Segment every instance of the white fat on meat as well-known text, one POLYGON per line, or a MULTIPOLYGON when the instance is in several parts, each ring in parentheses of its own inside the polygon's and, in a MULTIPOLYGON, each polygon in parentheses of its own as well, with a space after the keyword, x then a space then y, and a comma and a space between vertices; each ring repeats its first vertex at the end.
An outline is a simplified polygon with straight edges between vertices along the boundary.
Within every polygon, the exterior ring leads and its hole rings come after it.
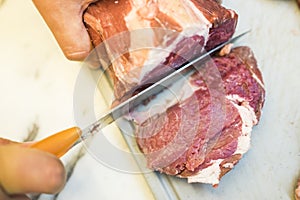
MULTIPOLYGON (((124 73, 125 69, 121 63, 114 63, 115 74, 121 82, 126 82, 130 84, 138 83, 150 72, 157 66, 165 60, 176 47, 177 44, 186 37, 190 37, 196 35, 204 36, 204 45, 207 41, 209 36, 209 30, 213 25, 207 20, 203 14, 191 1, 185 0, 162 1, 156 0, 149 1, 143 0, 131 0, 132 9, 125 18, 126 25, 129 31, 133 30, 133 34, 130 34, 131 40, 131 47, 129 48, 131 68, 136 70, 134 72, 124 73), (154 18, 157 11, 158 10, 169 16, 176 16, 176 22, 182 27, 176 39, 169 44, 167 44, 170 38, 168 36, 164 37, 164 41, 156 42, 154 30, 151 26, 149 19, 154 18), (141 40, 137 39, 139 30, 147 29, 147 34, 141 34, 140 33, 141 40), (143 47, 148 46, 148 49, 143 47)), ((172 31, 175 33, 175 30, 169 30, 172 31)))
POLYGON ((208 183, 214 185, 218 184, 219 182, 219 177, 221 173, 220 165, 223 160, 224 159, 217 159, 219 160, 215 160, 211 161, 212 165, 202 170, 196 175, 188 177, 188 183, 199 183, 197 182, 204 183, 208 183))
POLYGON ((159 115, 166 112, 168 108, 169 108, 180 102, 181 102, 191 97, 199 88, 197 86, 190 84, 190 78, 194 71, 190 71, 192 72, 186 74, 176 82, 169 86, 164 90, 155 96, 149 103, 145 105, 141 104, 133 110, 130 114, 131 115, 126 117, 129 119, 133 119, 137 124, 141 124, 144 122, 148 119, 155 116, 155 115, 159 115))
MULTIPOLYGON (((253 108, 244 99, 237 95, 229 95, 225 97, 236 107, 242 120, 242 132, 238 139, 238 145, 236 150, 233 155, 240 154, 242 155, 248 151, 250 147, 251 134, 252 128, 258 121, 253 108)), ((224 159, 219 159, 217 160, 212 160, 211 163, 212 165, 200 171, 198 174, 188 177, 188 183, 194 183, 198 182, 216 185, 220 182, 221 168, 220 164, 222 163, 224 159)), ((227 168, 233 168, 235 164, 231 163, 226 163, 221 166, 227 168)))
MULTIPOLYGON (((141 124, 150 118, 156 115, 166 112, 167 108, 168 108, 178 103, 178 100, 183 101, 188 98, 191 97, 194 92, 200 88, 186 83, 187 81, 189 84, 189 78, 190 74, 187 74, 185 78, 182 78, 174 84, 170 86, 170 88, 160 93, 146 105, 140 105, 131 113, 130 118, 134 119, 136 123, 141 124), (176 93, 176 98, 173 97, 176 93)), ((258 120, 255 114, 254 110, 245 99, 239 96, 234 94, 235 95, 227 95, 226 98, 232 103, 239 113, 241 117, 242 121, 242 132, 238 139, 238 145, 236 150, 233 155, 239 154, 243 155, 249 150, 250 146, 251 135, 252 127, 258 123, 258 120)), ((219 183, 221 171, 220 165, 224 159, 219 159, 217 160, 211 160, 210 166, 200 171, 198 174, 188 177, 188 182, 191 183, 199 182, 204 183, 215 185, 219 183)), ((231 163, 226 163, 221 167, 228 168, 233 168, 235 164, 231 163)))

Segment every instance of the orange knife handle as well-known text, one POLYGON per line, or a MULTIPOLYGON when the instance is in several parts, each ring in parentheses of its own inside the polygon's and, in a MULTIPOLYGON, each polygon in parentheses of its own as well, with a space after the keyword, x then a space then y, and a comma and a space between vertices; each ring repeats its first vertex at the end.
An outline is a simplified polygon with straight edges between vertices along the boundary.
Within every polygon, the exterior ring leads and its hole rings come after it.
POLYGON ((76 142, 80 138, 81 134, 82 133, 80 128, 76 127, 72 127, 72 128, 67 129, 50 136, 42 140, 35 143, 30 146, 31 148, 35 148, 52 154, 58 157, 60 157, 64 155, 76 142))

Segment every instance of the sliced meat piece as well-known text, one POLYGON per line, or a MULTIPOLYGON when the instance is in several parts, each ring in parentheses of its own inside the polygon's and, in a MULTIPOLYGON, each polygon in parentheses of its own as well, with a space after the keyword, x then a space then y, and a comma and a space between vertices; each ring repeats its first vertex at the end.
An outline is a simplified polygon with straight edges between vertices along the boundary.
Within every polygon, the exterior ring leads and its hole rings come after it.
POLYGON ((90 5, 84 15, 84 20, 94 45, 104 44, 106 50, 110 61, 102 64, 108 67, 112 62, 111 74, 115 87, 115 98, 119 99, 127 95, 131 95, 136 90, 144 86, 152 83, 174 68, 178 67, 188 60, 204 50, 208 50, 223 42, 228 40, 233 34, 237 23, 237 14, 231 10, 226 9, 219 4, 216 0, 175 0, 171 1, 165 0, 102 0, 90 5))
POLYGON ((199 182, 217 185, 221 177, 233 168, 242 157, 248 150, 250 146, 250 137, 253 126, 257 124, 260 118, 265 96, 263 80, 252 51, 247 47, 239 47, 234 49, 227 55, 214 57, 211 62, 206 63, 204 67, 199 71, 193 74, 183 78, 183 82, 179 81, 170 87, 170 91, 174 92, 179 103, 173 102, 171 97, 165 97, 163 93, 156 96, 157 101, 152 100, 146 106, 137 108, 130 116, 136 121, 136 134, 138 144, 141 150, 146 156, 149 168, 168 174, 184 178, 188 178, 188 182, 199 182), (159 110, 154 108, 159 106, 159 110))

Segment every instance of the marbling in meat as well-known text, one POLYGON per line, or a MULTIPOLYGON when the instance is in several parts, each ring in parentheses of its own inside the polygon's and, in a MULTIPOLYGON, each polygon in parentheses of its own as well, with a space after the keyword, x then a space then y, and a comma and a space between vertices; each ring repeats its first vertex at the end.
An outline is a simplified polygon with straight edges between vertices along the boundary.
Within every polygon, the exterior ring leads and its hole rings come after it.
MULTIPOLYGON (((236 163, 242 158, 243 154, 247 152, 250 146, 250 138, 252 127, 258 123, 261 115, 261 110, 264 102, 265 92, 262 77, 253 54, 251 50, 247 47, 239 47, 232 50, 228 55, 214 57, 202 70, 184 78, 188 81, 180 88, 176 90, 188 90, 186 85, 193 89, 189 96, 184 94, 184 98, 178 97, 179 103, 173 105, 169 105, 165 111, 160 109, 155 113, 147 113, 147 108, 142 111, 139 107, 137 111, 132 113, 132 117, 136 120, 137 126, 136 134, 139 147, 146 156, 149 168, 171 175, 175 175, 184 178, 188 178, 188 182, 199 182, 217 185, 221 177, 233 168, 236 163), (216 67, 218 74, 211 71, 216 67), (219 74, 221 80, 216 82, 219 74), (142 116, 151 116, 146 119, 142 116)), ((181 94, 180 91, 176 91, 176 94, 181 94)), ((159 100, 163 103, 163 97, 159 100)), ((147 105, 150 109, 152 105, 147 105)))
MULTIPOLYGON (((142 106, 138 107, 128 116, 135 120, 137 141, 141 150, 146 156, 149 168, 168 174, 184 178, 188 178, 188 182, 199 182, 217 185, 221 177, 233 168, 250 146, 250 138, 252 127, 258 123, 264 101, 265 92, 262 77, 252 51, 247 47, 234 48, 228 55, 228 50, 222 52, 223 56, 215 56, 212 62, 207 62, 201 71, 186 75, 180 80, 142 106), (169 95, 174 91, 176 98, 169 95)), ((107 0, 101 0, 90 6, 83 16, 94 46, 103 45, 99 57, 108 58, 109 62, 102 62, 105 68, 109 66, 110 74, 114 82, 114 91, 116 99, 120 101, 130 95, 136 90, 159 79, 167 73, 201 52, 211 49, 219 44, 228 40, 234 33, 237 22, 237 14, 233 11, 222 7, 217 0, 119 0, 115 1, 107 0)))
POLYGON ((193 57, 204 49, 208 50, 223 42, 228 40, 233 34, 237 23, 237 15, 234 11, 224 8, 215 0, 119 0, 115 1, 109 0, 101 0, 89 6, 84 15, 84 21, 86 25, 94 46, 100 45, 102 41, 106 41, 105 46, 106 51, 112 63, 111 72, 115 87, 115 97, 119 99, 139 88, 155 81, 171 70, 181 65, 189 59, 193 57), (117 36, 119 37, 111 42, 106 42, 111 38, 117 36))

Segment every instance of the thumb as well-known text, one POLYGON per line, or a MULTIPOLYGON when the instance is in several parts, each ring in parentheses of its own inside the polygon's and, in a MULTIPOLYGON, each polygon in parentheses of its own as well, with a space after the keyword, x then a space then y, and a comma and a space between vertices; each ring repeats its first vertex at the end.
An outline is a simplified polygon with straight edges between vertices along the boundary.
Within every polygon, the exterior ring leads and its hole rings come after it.
POLYGON ((62 50, 67 58, 71 60, 83 60, 88 54, 92 47, 89 36, 83 23, 82 16, 84 11, 88 5, 92 0, 33 0, 34 3, 55 37, 62 50))
POLYGON ((20 145, 14 144, 9 144, 5 145, 0 145, 0 186, 9 194, 39 193, 56 193, 61 190, 65 183, 66 176, 65 171, 63 165, 59 159, 52 155, 38 150, 24 147, 20 145))

